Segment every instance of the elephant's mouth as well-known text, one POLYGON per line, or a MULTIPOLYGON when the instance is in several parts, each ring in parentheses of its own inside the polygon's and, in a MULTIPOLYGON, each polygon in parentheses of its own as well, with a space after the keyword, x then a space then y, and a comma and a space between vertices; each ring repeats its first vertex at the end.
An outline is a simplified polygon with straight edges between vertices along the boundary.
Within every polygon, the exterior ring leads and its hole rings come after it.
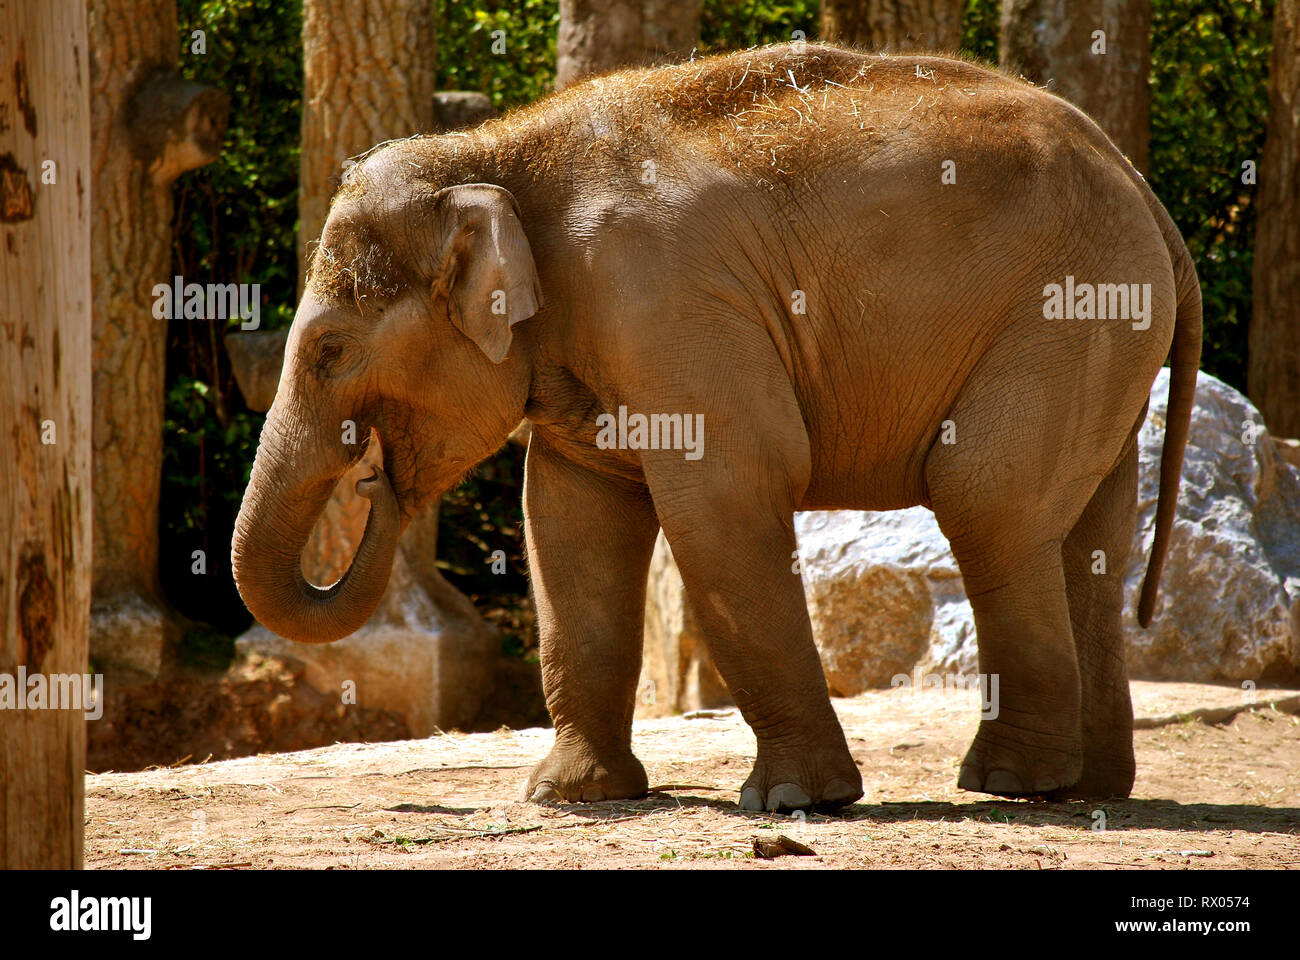
POLYGON ((384 443, 382 435, 377 426, 370 426, 364 439, 358 446, 358 450, 340 476, 339 483, 346 483, 352 477, 357 487, 374 482, 381 473, 386 475, 404 518, 409 522, 409 505, 413 495, 412 472, 399 464, 390 447, 384 443), (369 467, 367 474, 362 477, 360 469, 369 467))

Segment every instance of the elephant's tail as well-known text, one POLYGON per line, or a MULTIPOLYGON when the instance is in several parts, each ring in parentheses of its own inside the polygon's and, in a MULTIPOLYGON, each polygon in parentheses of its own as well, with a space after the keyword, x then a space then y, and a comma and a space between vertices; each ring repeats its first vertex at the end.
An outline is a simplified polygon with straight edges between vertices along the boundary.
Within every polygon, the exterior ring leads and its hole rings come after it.
POLYGON ((1170 375, 1164 444, 1162 452, 1154 534, 1147 570, 1142 586, 1137 611, 1138 622, 1144 628, 1150 625, 1175 514, 1185 447, 1189 433, 1202 344, 1202 298, 1194 264, 1174 223, 1156 197, 1146 188, 1149 203, 1169 249, 1176 282, 1177 308, 1170 358, 1170 375))

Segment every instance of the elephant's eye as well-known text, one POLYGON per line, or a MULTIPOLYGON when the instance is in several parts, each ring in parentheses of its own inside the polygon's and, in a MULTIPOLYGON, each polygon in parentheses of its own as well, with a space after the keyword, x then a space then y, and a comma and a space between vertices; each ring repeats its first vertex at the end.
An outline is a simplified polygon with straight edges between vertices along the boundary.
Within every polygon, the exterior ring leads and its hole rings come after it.
POLYGON ((337 341, 325 341, 318 348, 317 365, 320 370, 327 371, 336 364, 342 354, 342 347, 337 341))

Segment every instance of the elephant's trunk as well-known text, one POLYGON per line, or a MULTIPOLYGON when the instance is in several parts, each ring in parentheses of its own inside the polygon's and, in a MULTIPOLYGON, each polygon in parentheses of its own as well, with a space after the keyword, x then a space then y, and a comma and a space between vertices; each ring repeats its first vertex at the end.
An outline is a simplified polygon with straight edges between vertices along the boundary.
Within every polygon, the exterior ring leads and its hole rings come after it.
POLYGON ((380 468, 357 484, 357 493, 372 501, 365 531, 349 570, 334 585, 323 589, 309 583, 303 575, 301 556, 314 525, 332 493, 338 474, 294 486, 283 481, 284 451, 268 462, 265 435, 236 521, 232 547, 232 571, 242 599, 258 621, 276 633, 299 642, 321 643, 339 640, 360 628, 374 611, 385 591, 402 525, 398 501, 386 473, 380 468))

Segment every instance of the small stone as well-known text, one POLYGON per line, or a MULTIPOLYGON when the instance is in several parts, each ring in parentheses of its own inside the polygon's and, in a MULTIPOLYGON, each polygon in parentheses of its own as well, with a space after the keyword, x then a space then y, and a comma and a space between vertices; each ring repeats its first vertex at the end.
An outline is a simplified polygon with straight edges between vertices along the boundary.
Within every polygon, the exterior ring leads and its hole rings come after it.
POLYGON ((762 859, 775 859, 782 856, 815 856, 815 850, 801 843, 783 835, 779 835, 772 840, 753 836, 752 847, 755 857, 762 859))

